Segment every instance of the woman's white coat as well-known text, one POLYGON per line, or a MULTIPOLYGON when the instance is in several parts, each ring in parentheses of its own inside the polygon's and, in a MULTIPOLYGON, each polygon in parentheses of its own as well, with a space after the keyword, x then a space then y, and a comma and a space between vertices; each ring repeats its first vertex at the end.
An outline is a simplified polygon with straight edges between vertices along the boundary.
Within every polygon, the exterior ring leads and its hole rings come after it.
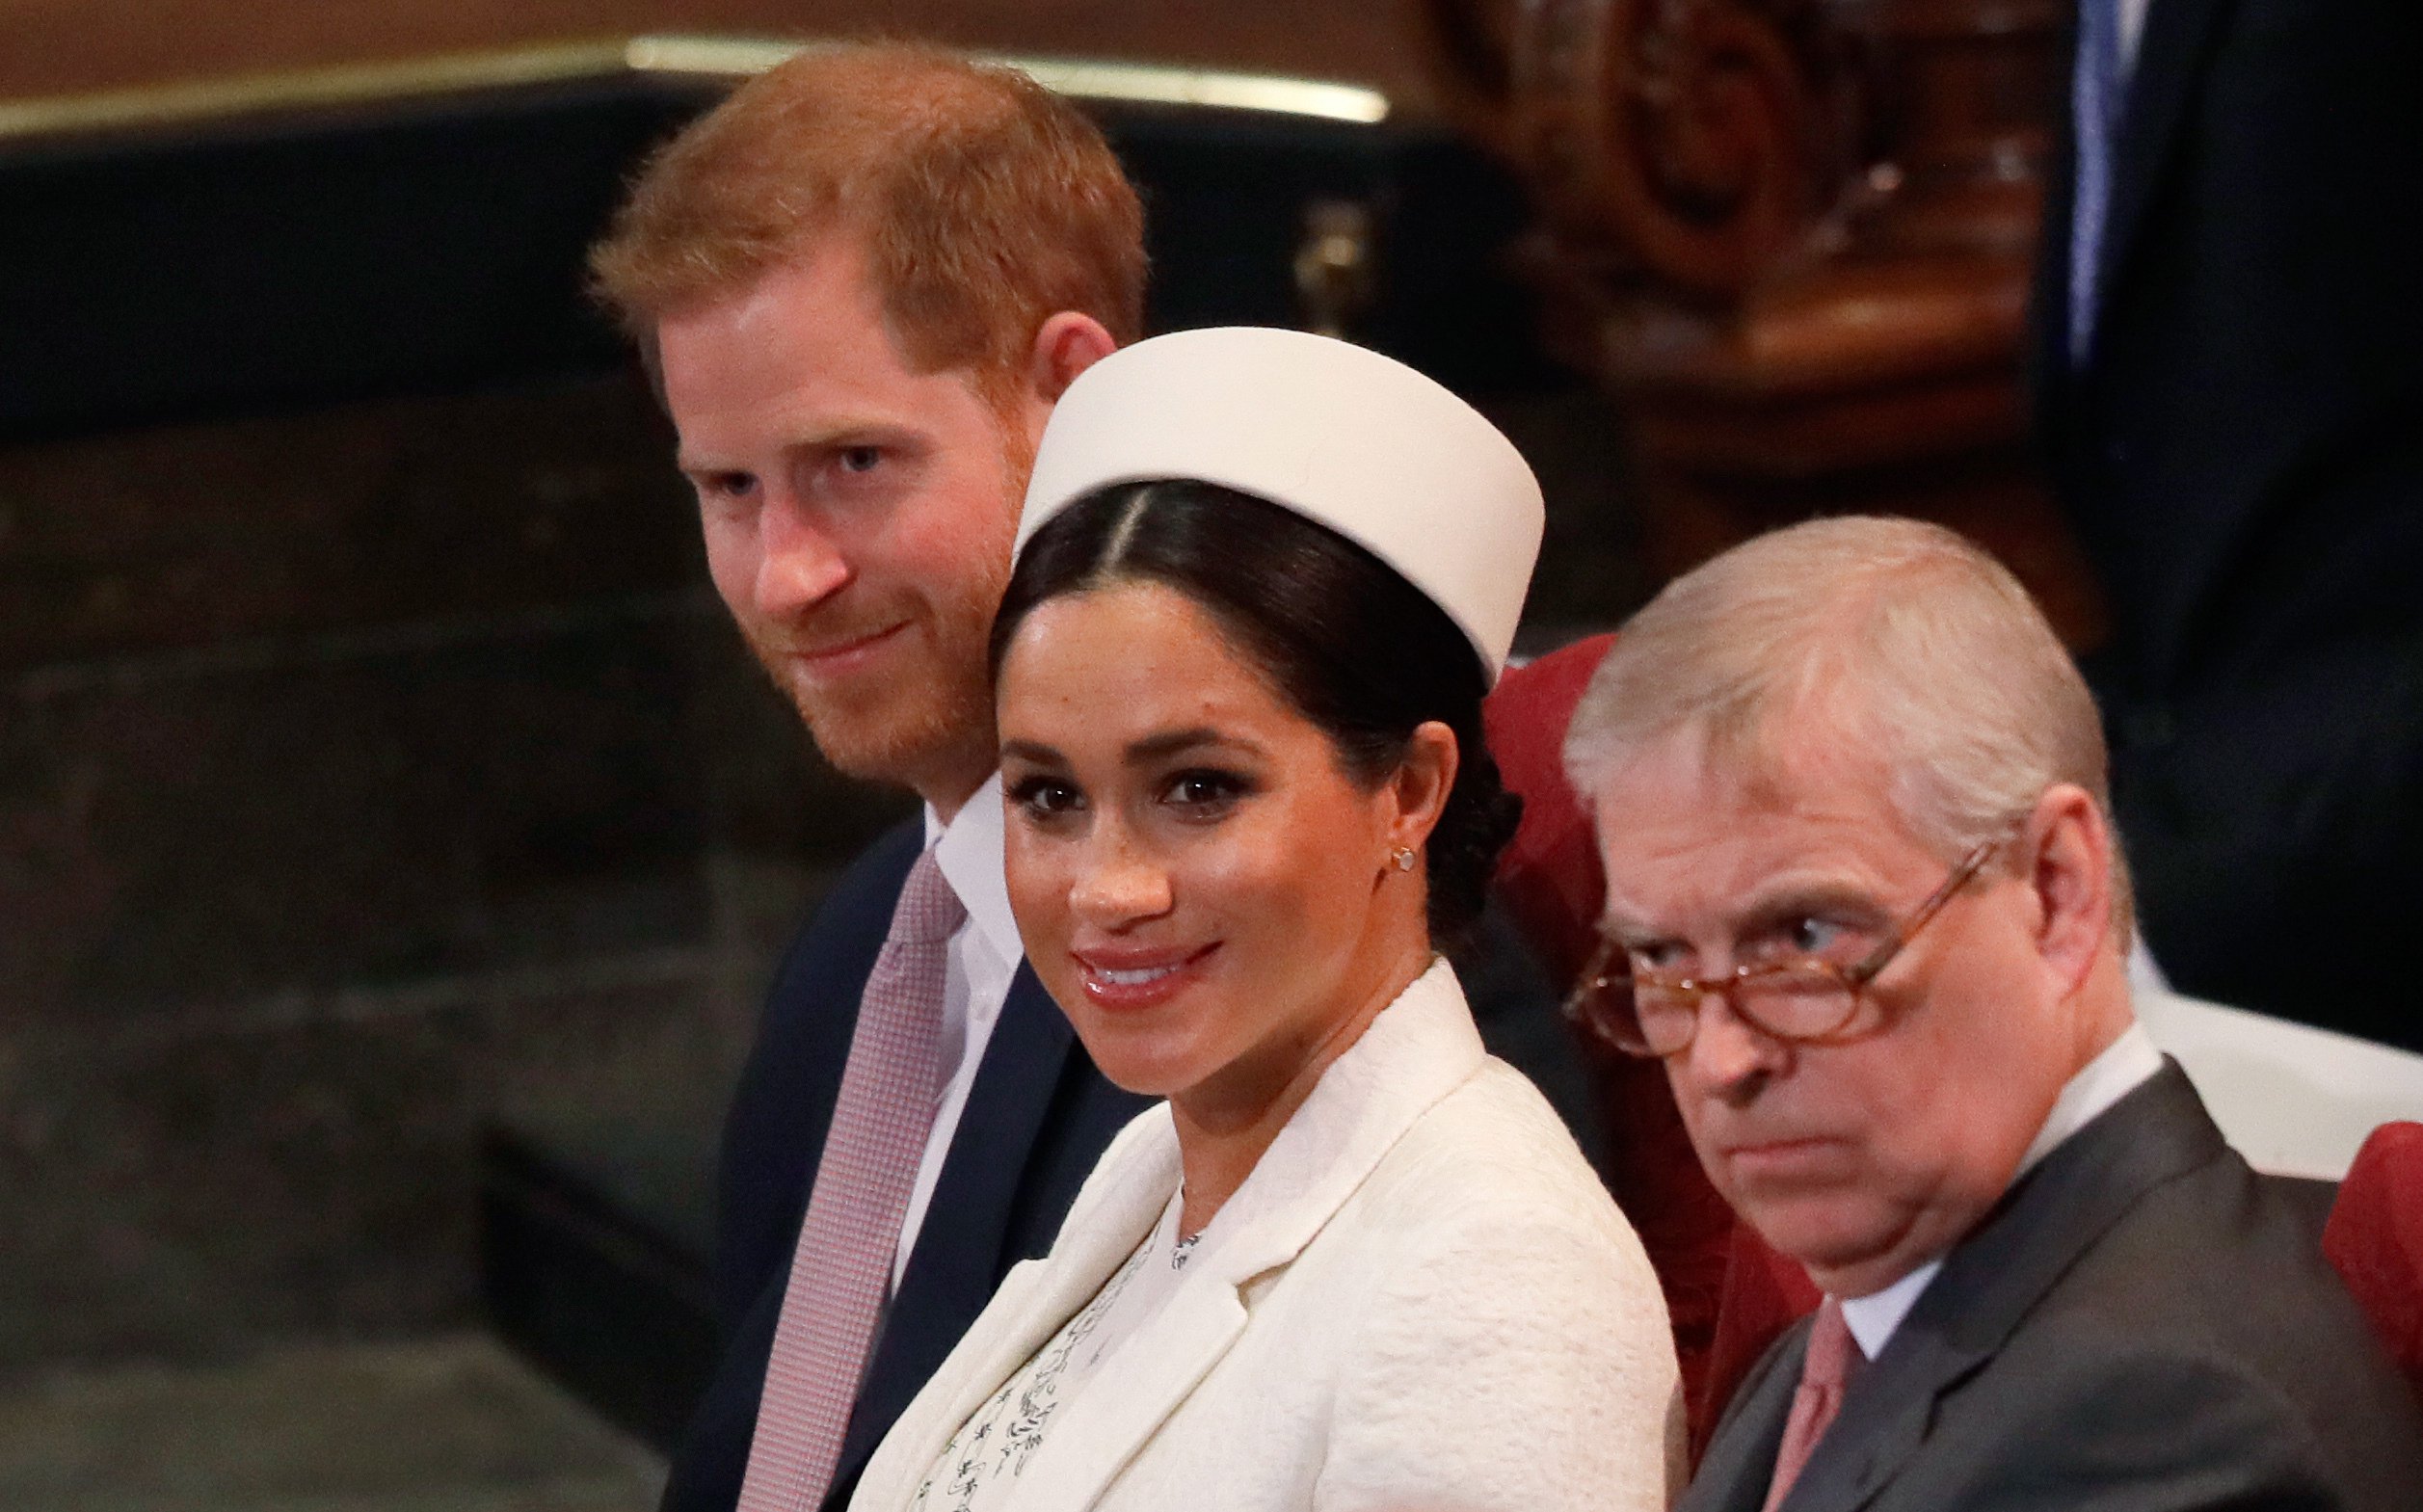
MULTIPOLYGON (((1175 1292, 1057 1414, 1007 1503, 1012 1512, 1348 1509, 1661 1512, 1679 1486, 1682 1409, 1670 1334, 1658 1285, 1640 1245, 1543 1099, 1519 1074, 1486 1056, 1452 971, 1441 962, 1406 990, 1333 1065, 1207 1233, 1175 1292)), ((1019 1265, 874 1454, 852 1499, 852 1512, 905 1512, 954 1432, 1099 1290, 1160 1218, 1181 1179, 1178 1140, 1165 1103, 1141 1115, 1111 1144, 1078 1196, 1050 1256, 1019 1265)))

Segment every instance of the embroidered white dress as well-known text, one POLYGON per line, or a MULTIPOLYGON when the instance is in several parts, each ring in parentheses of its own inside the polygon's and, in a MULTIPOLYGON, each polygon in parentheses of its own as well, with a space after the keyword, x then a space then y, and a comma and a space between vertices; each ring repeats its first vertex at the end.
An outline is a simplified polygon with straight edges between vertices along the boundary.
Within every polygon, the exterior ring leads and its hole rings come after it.
POLYGON ((1120 1345, 1136 1334, 1171 1294, 1201 1234, 1179 1238, 1180 1197, 1173 1197, 1157 1228, 1084 1308, 977 1411, 945 1447, 911 1503, 916 1512, 988 1512, 1006 1503, 1012 1488, 1044 1441, 1055 1414, 1078 1397, 1120 1345))

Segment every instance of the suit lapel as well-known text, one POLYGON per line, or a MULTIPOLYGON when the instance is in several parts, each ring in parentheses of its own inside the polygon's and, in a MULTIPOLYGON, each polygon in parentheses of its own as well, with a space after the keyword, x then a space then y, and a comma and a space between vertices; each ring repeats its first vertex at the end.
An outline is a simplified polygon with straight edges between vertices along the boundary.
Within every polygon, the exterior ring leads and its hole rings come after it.
POLYGON ((1225 1354, 1246 1327, 1248 1312, 1235 1278, 1227 1274, 1191 1275, 1149 1322, 1104 1362, 1095 1378, 1069 1404, 1019 1483, 1005 1512, 1042 1512, 1089 1507, 1225 1354))
POLYGON ((714 1278, 719 1316, 726 1331, 735 1330, 767 1291, 786 1284, 855 1030, 862 991, 881 949, 907 873, 919 852, 920 833, 914 821, 895 827, 866 852, 816 912, 805 933, 779 966, 759 1029, 729 1113, 718 1178, 719 1225, 714 1278))
POLYGON ((1760 1512, 1768 1492, 1792 1400, 1800 1375, 1811 1322, 1805 1317, 1785 1332, 1737 1390, 1676 1512, 1760 1512))
POLYGON ((2061 1276, 2153 1188, 2222 1155, 2225 1147, 2184 1074, 2172 1063, 2079 1131, 2018 1181, 1975 1232, 1954 1249, 1877 1359, 1859 1375, 1845 1395, 1840 1415, 1814 1450, 1782 1512, 1853 1512, 1888 1483, 1925 1441, 1937 1400, 1989 1362, 2061 1276))
POLYGON ((2201 56, 2218 35, 2218 21, 2238 0, 2151 0, 2129 77, 2113 167, 2112 196, 2098 263, 2099 304, 2108 308, 2117 275, 2140 232, 2187 115, 2201 70, 2201 56))
POLYGON ((1067 1021, 1026 966, 1021 966, 987 1046, 919 1236, 862 1390, 841 1454, 837 1482, 857 1472, 895 1418, 925 1384, 986 1306, 1001 1270, 1011 1213, 1034 1145, 1052 1103, 1075 1041, 1067 1021))
MULTIPOLYGON (((1088 1508, 1234 1344, 1249 1321, 1248 1289, 1293 1261, 1423 1113, 1478 1071, 1486 1057, 1451 969, 1441 961, 1406 991, 1330 1069, 1258 1163, 1249 1179, 1208 1227, 1185 1281, 1159 1311, 1105 1361, 1098 1373, 1066 1408, 1023 1476, 1008 1512, 1088 1508)), ((1157 1218, 1178 1182, 1173 1130, 1167 1180, 1157 1203, 1146 1188, 1117 1207, 1120 1235, 1095 1246, 1038 1310, 1055 1327, 1084 1304, 1157 1218)), ((1081 1214, 1072 1214, 1071 1235, 1079 1231, 1081 1214)))
POLYGON ((1048 1260, 1025 1261, 1012 1271, 935 1380, 943 1389, 920 1394, 886 1439, 885 1463, 892 1484, 872 1488, 870 1505, 904 1505, 955 1433, 1096 1294, 1158 1222, 1180 1180, 1176 1139, 1164 1108, 1156 1111, 1104 1168, 1074 1208, 1061 1239, 1048 1260))

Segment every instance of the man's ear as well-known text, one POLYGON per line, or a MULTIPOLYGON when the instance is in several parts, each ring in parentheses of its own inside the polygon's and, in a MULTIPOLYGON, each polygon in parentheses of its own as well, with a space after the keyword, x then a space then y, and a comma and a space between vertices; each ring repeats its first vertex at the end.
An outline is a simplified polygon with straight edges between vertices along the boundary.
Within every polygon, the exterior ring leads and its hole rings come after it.
POLYGON ((1094 318, 1081 312, 1065 310, 1051 315, 1038 330, 1029 354, 1026 377, 1030 393, 1047 405, 1056 403, 1077 376, 1117 348, 1117 343, 1105 328, 1094 318))
POLYGON ((2039 905, 2039 952, 2064 992, 2075 990, 2086 977, 2112 929, 2114 839, 2101 811, 2089 793, 2074 784, 2060 783, 2047 790, 2023 835, 2025 874, 2039 905))

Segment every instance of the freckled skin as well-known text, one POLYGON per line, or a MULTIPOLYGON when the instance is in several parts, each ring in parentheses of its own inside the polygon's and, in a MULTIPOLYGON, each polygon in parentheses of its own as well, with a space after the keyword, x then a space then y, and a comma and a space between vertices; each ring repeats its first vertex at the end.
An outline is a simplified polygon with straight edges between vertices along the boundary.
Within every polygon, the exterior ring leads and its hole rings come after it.
POLYGON ((664 318, 656 332, 667 405, 680 438, 680 464, 697 491, 710 577, 749 645, 836 766, 859 776, 908 784, 949 810, 985 779, 994 755, 984 643, 1007 575, 1019 496, 1050 402, 1029 387, 1004 413, 986 401, 969 370, 914 372, 890 332, 855 244, 839 237, 801 261, 779 266, 739 294, 664 318))
MULTIPOLYGON (((1715 999, 1702 999, 1696 1038, 1665 1065, 1688 1128, 1716 1186, 1772 1246, 1802 1260, 1824 1289, 1852 1297, 1881 1288, 1950 1247, 2001 1195, 2065 1081, 2127 1024, 2117 950, 2108 935, 2109 879, 2082 829, 2083 793, 2065 786, 2051 790, 2013 849, 2032 863, 1988 865, 1867 989, 1883 1013, 1878 1028, 1846 1044, 1789 1045, 1758 1032, 1715 999)), ((1640 753, 1595 798, 1612 933, 1651 952, 1659 969, 1707 978, 1776 944, 1789 927, 1877 940, 1943 883, 1952 863, 1913 839, 1885 800, 1885 773, 1834 739, 1773 740, 1791 757, 1754 792, 1705 771, 1696 742, 1681 738, 1640 753), (1774 899, 1830 898, 1818 922, 1786 922, 1774 899)))
POLYGON ((1453 769, 1452 737, 1442 726, 1424 726, 1422 770, 1363 790, 1341 768, 1328 739, 1233 651, 1208 613, 1161 584, 1127 583, 1046 601, 1024 621, 1005 656, 997 698, 1006 784, 1008 886, 1030 961, 1105 1074, 1127 1089, 1172 1098, 1186 1159, 1189 1222, 1206 1220, 1333 1060, 1430 962, 1421 869, 1400 872, 1390 862, 1398 845, 1421 849, 1453 769), (1106 1000, 1099 979, 1090 990, 1088 963, 1177 965, 1171 984, 1141 1004, 1106 1000), (1139 758, 1139 745, 1185 730, 1210 738, 1139 758))

